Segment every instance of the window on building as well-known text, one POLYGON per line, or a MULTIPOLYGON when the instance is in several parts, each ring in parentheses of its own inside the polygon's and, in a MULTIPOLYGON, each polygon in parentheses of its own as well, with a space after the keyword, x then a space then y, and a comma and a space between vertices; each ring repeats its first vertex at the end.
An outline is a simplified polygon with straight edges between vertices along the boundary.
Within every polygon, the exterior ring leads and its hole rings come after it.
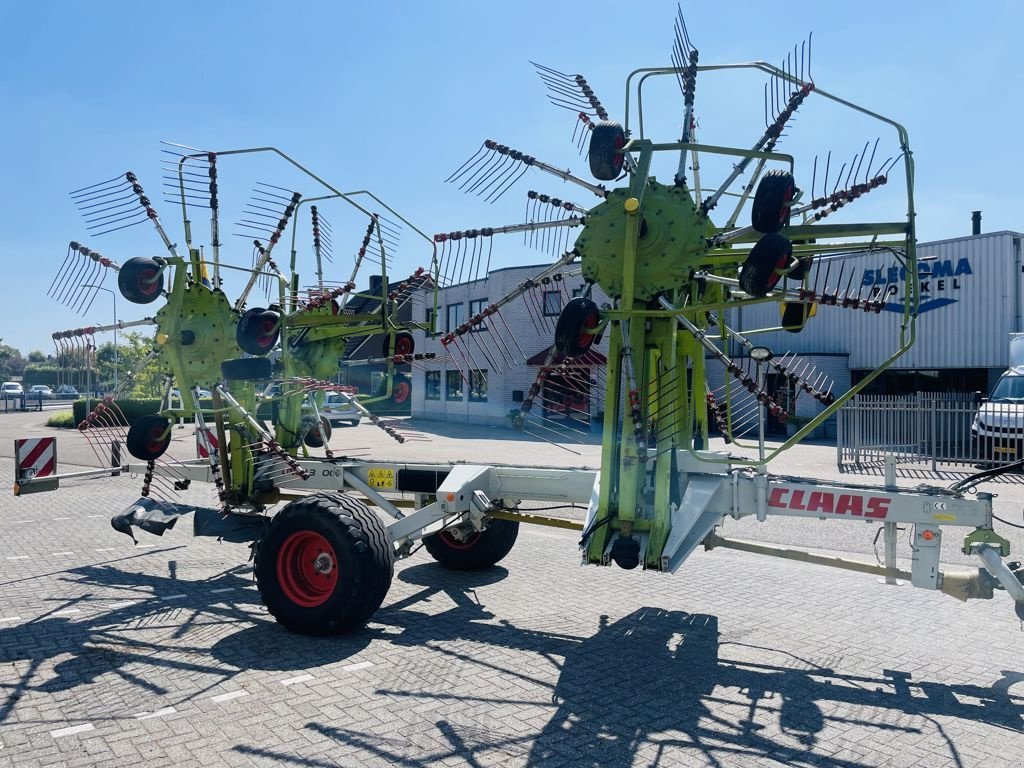
POLYGON ((487 402, 487 370, 471 370, 469 380, 469 402, 487 402))
POLYGON ((427 371, 425 374, 425 400, 441 400, 441 371, 427 371))
POLYGON ((462 324, 464 320, 464 306, 461 302, 457 304, 449 304, 447 307, 447 319, 446 332, 454 332, 458 326, 462 324))
MULTIPOLYGON (((487 305, 487 298, 483 298, 469 301, 469 316, 472 318, 483 312, 487 305)), ((486 321, 482 321, 478 324, 471 328, 471 332, 480 332, 487 329, 487 325, 486 321)))
POLYGON ((446 400, 451 401, 459 401, 463 400, 463 382, 461 373, 458 371, 446 371, 446 400))
POLYGON ((546 317, 555 317, 560 314, 562 307, 562 295, 560 291, 545 291, 543 294, 543 315, 546 317))

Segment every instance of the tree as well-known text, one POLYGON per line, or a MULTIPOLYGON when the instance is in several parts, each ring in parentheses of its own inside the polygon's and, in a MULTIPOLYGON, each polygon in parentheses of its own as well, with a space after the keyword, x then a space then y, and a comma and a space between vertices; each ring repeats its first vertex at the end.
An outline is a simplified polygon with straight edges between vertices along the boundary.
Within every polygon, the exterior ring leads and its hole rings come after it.
POLYGON ((43 352, 39 350, 35 350, 30 352, 26 360, 30 363, 42 363, 46 362, 47 358, 43 352))
POLYGON ((8 345, 4 345, 0 344, 0 378, 7 379, 22 375, 25 367, 26 363, 19 350, 8 345))

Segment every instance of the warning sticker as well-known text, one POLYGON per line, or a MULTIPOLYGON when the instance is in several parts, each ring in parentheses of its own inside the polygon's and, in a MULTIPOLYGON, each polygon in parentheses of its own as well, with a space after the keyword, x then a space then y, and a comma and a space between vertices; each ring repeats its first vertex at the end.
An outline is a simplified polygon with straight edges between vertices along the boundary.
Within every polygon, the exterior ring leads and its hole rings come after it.
POLYGON ((368 471, 368 485, 374 489, 393 490, 395 487, 395 473, 393 469, 375 468, 368 471))

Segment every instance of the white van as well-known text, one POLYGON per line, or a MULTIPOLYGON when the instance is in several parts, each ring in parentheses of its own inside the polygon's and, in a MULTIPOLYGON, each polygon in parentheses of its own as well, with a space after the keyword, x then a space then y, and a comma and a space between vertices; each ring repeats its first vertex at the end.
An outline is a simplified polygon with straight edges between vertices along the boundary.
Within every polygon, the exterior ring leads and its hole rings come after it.
POLYGON ((971 428, 971 433, 975 456, 984 461, 1011 462, 1024 457, 1024 334, 1010 334, 1010 367, 999 378, 988 397, 983 401, 974 418, 971 428))

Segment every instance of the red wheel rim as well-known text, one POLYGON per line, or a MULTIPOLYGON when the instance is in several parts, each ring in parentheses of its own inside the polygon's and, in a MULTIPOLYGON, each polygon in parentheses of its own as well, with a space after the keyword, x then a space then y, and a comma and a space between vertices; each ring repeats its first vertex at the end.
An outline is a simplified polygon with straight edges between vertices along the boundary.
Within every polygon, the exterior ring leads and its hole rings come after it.
POLYGON ((327 601, 336 588, 338 581, 337 559, 334 550, 325 537, 315 531, 298 531, 290 535, 283 543, 277 557, 276 569, 278 582, 286 598, 304 608, 318 607, 327 601))
POLYGON ((149 296, 159 291, 159 286, 157 280, 157 270, 153 269, 145 269, 139 272, 137 289, 143 296, 149 296))
POLYGON ((463 541, 454 538, 449 531, 441 531, 438 535, 449 548, 460 550, 466 550, 475 546, 481 535, 479 532, 475 532, 468 537, 463 541))
POLYGON ((267 318, 261 322, 257 332, 255 340, 257 345, 262 349, 271 348, 276 341, 277 319, 267 318))
POLYGON ((400 404, 407 401, 411 393, 411 388, 408 382, 403 381, 395 383, 393 391, 393 402, 400 404))
POLYGON ((578 346, 585 351, 592 345, 595 339, 595 335, 585 331, 596 328, 599 322, 599 315, 596 313, 590 313, 584 318, 578 338, 578 346))
POLYGON ((168 441, 165 435, 166 431, 166 427, 155 426, 150 431, 147 438, 147 448, 150 453, 160 455, 165 449, 168 441))
POLYGON ((412 355, 414 343, 411 336, 403 335, 396 336, 395 347, 395 355, 405 356, 412 355))
POLYGON ((613 166, 616 170, 621 169, 624 162, 624 156, 620 151, 625 145, 625 137, 621 134, 616 136, 614 146, 616 153, 613 159, 613 166))

